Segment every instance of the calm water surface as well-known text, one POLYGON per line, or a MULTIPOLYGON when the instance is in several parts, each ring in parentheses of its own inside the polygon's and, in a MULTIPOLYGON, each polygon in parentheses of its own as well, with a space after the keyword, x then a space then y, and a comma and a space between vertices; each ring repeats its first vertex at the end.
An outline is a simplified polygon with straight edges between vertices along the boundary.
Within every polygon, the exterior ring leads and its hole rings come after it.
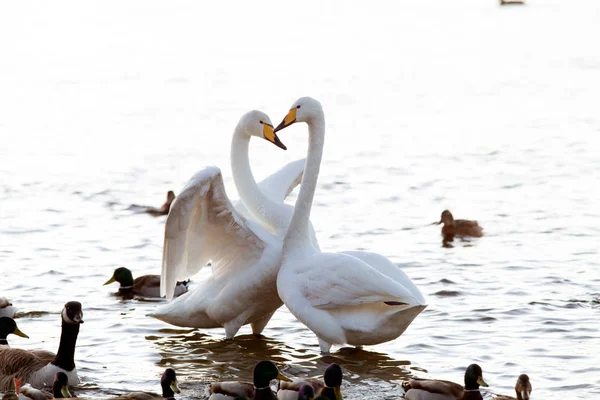
MULTIPOLYGON (((466 365, 479 362, 492 392, 510 394, 519 373, 530 374, 536 398, 592 399, 600 394, 599 352, 600 275, 598 271, 600 149, 599 95, 600 91, 599 8, 597 1, 530 0, 525 7, 500 7, 493 0, 433 1, 391 7, 371 2, 225 2, 221 3, 136 1, 112 3, 3 3, 0 7, 0 265, 0 294, 11 298, 20 311, 18 324, 32 339, 11 338, 13 347, 56 351, 60 332, 59 311, 67 300, 81 300, 86 320, 79 337, 76 360, 83 381, 78 396, 104 398, 129 390, 159 390, 158 378, 164 367, 174 366, 180 377, 183 398, 206 397, 206 383, 216 379, 249 378, 255 361, 267 358, 279 362, 287 373, 299 376, 319 374, 334 360, 344 366, 346 398, 398 399, 400 382, 411 375, 439 377, 460 382, 466 365), (359 351, 336 347, 331 356, 321 357, 315 336, 282 307, 265 330, 265 339, 255 340, 246 326, 237 340, 225 343, 222 330, 178 329, 145 316, 162 301, 121 300, 113 294, 117 287, 102 287, 117 266, 127 266, 136 274, 159 273, 164 220, 127 210, 131 203, 161 205, 167 189, 179 191, 192 174, 209 163, 222 167, 230 197, 236 197, 229 168, 229 140, 240 115, 252 108, 263 109, 277 124, 293 101, 308 94, 323 102, 327 119, 327 141, 312 218, 323 251, 362 249, 380 252, 400 264, 428 298, 429 306, 398 340, 359 351), (447 207, 458 217, 476 219, 486 228, 484 238, 454 242, 452 248, 443 248, 438 226, 431 225, 447 207)), ((306 153, 306 126, 299 125, 281 133, 287 153, 263 141, 251 145, 252 167, 259 178, 306 153)))

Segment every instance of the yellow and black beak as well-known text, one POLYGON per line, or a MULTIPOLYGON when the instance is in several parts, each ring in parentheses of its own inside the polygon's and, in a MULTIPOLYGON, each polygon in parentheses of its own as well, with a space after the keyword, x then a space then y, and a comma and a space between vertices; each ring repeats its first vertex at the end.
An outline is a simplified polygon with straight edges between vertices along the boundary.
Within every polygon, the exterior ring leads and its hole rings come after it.
POLYGON ((175 393, 181 393, 180 389, 178 388, 177 381, 175 380, 173 380, 170 385, 171 390, 175 393))
POLYGON ((487 387, 489 386, 484 380, 482 376, 479 376, 477 380, 477 382, 480 386, 487 387))
POLYGON ((277 132, 291 125, 296 122, 296 114, 297 108, 292 108, 288 113, 280 124, 275 128, 274 132, 277 132))
POLYGON ((67 386, 66 385, 61 387, 60 391, 64 398, 71 398, 72 396, 69 391, 67 386))
POLYGON ((116 281, 114 275, 105 283, 103 284, 106 285, 107 285, 112 283, 116 281))
POLYGON ((279 138, 275 133, 272 125, 265 123, 263 123, 263 135, 265 139, 279 147, 283 149, 283 150, 287 150, 287 147, 281 142, 279 138))
POLYGON ((21 331, 20 331, 18 327, 15 327, 13 333, 14 334, 21 337, 25 338, 29 338, 28 335, 27 335, 21 331))

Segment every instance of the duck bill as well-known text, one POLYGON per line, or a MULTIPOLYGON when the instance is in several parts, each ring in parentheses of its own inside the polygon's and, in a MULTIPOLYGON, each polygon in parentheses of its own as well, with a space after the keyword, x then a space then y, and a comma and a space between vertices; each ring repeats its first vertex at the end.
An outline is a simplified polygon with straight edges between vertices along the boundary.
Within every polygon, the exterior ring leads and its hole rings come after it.
POLYGON ((296 121, 296 108, 292 108, 288 113, 283 120, 274 130, 274 132, 277 132, 295 123, 296 121))
POLYGON ((64 398, 71 398, 72 396, 69 391, 67 386, 62 386, 60 391, 64 398))
POLYGON ((25 338, 29 338, 29 336, 24 333, 17 327, 16 326, 12 334, 14 334, 21 337, 25 338))
POLYGON ((482 377, 483 376, 479 376, 477 380, 477 382, 480 386, 487 387, 489 386, 484 380, 482 377))
POLYGON ((112 277, 105 283, 102 285, 107 285, 112 283, 116 281, 114 276, 112 277))
POLYGON ((79 313, 75 315, 74 314, 73 321, 76 323, 80 324, 84 323, 84 320, 81 318, 83 318, 82 313, 79 313))
POLYGON ((280 372, 278 372, 277 380, 283 381, 292 382, 292 379, 291 379, 284 375, 280 372))
POLYGON ((265 139, 274 144, 278 147, 284 150, 287 150, 287 147, 281 142, 279 138, 274 131, 273 126, 265 123, 263 127, 263 135, 265 139))
POLYGON ((181 393, 180 389, 178 388, 177 381, 172 381, 170 385, 171 390, 175 393, 181 393))

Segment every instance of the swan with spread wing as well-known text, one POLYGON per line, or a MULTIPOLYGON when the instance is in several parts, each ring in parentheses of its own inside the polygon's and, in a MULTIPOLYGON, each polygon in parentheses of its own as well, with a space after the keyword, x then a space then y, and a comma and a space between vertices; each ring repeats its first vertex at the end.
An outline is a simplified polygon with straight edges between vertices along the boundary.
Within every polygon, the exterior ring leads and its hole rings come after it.
POLYGON ((283 246, 283 260, 277 280, 278 293, 292 314, 316 333, 322 353, 328 353, 332 344, 347 344, 358 346, 377 344, 392 340, 400 336, 414 319, 426 306, 425 300, 419 290, 399 267, 380 254, 360 251, 351 251, 336 253, 323 253, 312 244, 310 237, 310 215, 322 157, 325 132, 325 123, 323 110, 319 102, 309 97, 305 97, 296 101, 280 125, 276 128, 276 132, 297 122, 306 122, 309 129, 309 142, 306 162, 299 193, 283 246))
MULTIPOLYGON (((161 294, 172 299, 176 282, 191 277, 211 260, 212 274, 191 291, 156 310, 151 316, 177 326, 204 328, 224 327, 228 339, 232 339, 242 326, 251 323, 253 334, 260 334, 276 310, 283 304, 277 293, 276 281, 281 261, 282 242, 294 209, 283 200, 301 180, 305 160, 292 162, 257 186, 249 165, 248 150, 250 138, 254 136, 263 138, 286 150, 274 131, 269 116, 259 111, 251 111, 242 117, 234 132, 231 148, 231 159, 234 182, 243 203, 234 207, 226 194, 220 169, 216 167, 208 167, 194 175, 172 205, 166 222, 161 279, 161 294)), ((309 226, 309 241, 318 248, 314 230, 309 226)))

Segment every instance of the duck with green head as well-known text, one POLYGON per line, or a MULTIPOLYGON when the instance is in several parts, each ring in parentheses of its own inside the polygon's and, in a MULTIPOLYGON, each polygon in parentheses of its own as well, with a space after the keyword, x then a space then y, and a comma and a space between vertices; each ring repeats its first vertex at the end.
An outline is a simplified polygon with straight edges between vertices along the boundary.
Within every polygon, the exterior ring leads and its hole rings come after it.
POLYGON ((343 400, 341 389, 342 379, 343 375, 341 367, 335 363, 331 363, 326 369, 324 373, 324 377, 325 387, 323 387, 319 393, 319 395, 329 399, 330 400, 343 400))
POLYGON ((292 381, 282 374, 274 363, 270 361, 261 361, 254 367, 253 378, 253 383, 232 381, 215 383, 211 384, 209 400, 232 400, 238 397, 245 397, 251 400, 278 400, 275 394, 271 389, 270 385, 272 380, 277 379, 281 381, 292 381))
POLYGON ((466 370, 464 377, 465 387, 449 381, 428 379, 412 379, 402 384, 403 389, 406 391, 405 398, 409 400, 483 400, 482 396, 479 390, 480 386, 488 387, 482 376, 482 370, 480 366, 476 364, 470 364, 466 370))
POLYGON ((16 322, 12 318, 8 317, 0 317, 0 345, 8 345, 7 337, 10 333, 21 337, 30 338, 18 328, 16 322))
MULTIPOLYGON (((160 275, 144 275, 134 279, 131 271, 125 267, 121 267, 114 270, 113 276, 103 285, 108 285, 117 281, 120 285, 118 294, 122 296, 131 296, 152 297, 156 298, 160 297, 160 275)), ((188 291, 189 280, 182 282, 177 282, 177 285, 175 289, 175 296, 178 296, 188 291)))
POLYGON ((175 393, 180 393, 177 379, 175 371, 171 368, 166 368, 162 375, 160 382, 162 390, 162 394, 160 395, 155 393, 141 392, 132 392, 115 398, 115 400, 153 400, 174 399, 175 393))

